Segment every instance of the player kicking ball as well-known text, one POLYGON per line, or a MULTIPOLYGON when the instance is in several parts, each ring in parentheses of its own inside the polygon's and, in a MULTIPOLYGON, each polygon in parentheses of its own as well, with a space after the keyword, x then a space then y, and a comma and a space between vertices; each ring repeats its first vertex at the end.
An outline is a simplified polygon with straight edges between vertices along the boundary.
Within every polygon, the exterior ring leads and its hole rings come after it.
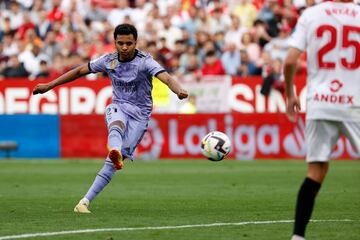
POLYGON ((114 31, 114 37, 116 52, 102 56, 65 73, 56 79, 46 84, 38 84, 33 91, 33 95, 42 94, 58 86, 75 80, 87 74, 102 72, 107 74, 111 80, 113 90, 112 103, 106 107, 105 116, 108 129, 108 139, 109 153, 103 167, 98 173, 92 185, 86 194, 75 207, 74 211, 78 213, 90 213, 89 208, 90 203, 103 189, 111 180, 116 170, 120 170, 124 167, 123 159, 127 158, 133 161, 133 153, 146 131, 152 110, 152 77, 155 76, 165 84, 181 99, 187 98, 188 94, 148 53, 144 53, 136 49, 137 37, 138 37, 137 30, 133 25, 127 24, 121 24, 116 27, 114 31))
POLYGON ((315 200, 329 168, 329 161, 332 150, 340 135, 345 135, 360 154, 360 7, 351 2, 339 0, 331 2, 325 2, 305 10, 299 19, 296 28, 290 40, 290 49, 285 62, 284 70, 286 87, 287 107, 287 114, 290 120, 295 121, 297 112, 300 108, 300 103, 294 92, 293 85, 294 75, 301 52, 307 50, 308 73, 307 84, 307 93, 306 138, 307 154, 306 159, 308 166, 307 175, 298 192, 295 214, 295 221, 292 240, 303 240, 305 236, 305 231, 313 210, 315 200))

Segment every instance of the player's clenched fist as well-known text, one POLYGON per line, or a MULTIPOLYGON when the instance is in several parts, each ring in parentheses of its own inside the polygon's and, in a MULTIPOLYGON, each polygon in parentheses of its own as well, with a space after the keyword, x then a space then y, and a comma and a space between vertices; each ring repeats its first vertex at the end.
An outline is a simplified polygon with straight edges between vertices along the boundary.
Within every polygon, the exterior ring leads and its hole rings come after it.
POLYGON ((177 95, 180 100, 188 97, 188 94, 186 90, 182 89, 181 89, 179 93, 177 95))
POLYGON ((35 86, 33 90, 33 95, 40 94, 42 94, 48 91, 49 89, 50 91, 49 85, 47 84, 39 84, 35 86))

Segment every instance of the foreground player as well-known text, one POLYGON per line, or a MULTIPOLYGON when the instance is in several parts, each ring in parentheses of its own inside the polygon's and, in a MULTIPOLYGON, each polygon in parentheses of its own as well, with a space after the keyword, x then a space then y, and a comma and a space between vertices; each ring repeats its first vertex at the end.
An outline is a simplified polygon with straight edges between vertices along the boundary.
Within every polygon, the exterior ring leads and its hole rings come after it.
POLYGON ((42 94, 58 86, 74 80, 89 73, 103 72, 107 74, 111 80, 113 89, 112 103, 106 107, 105 116, 108 129, 108 144, 110 151, 103 167, 99 172, 92 185, 85 196, 76 206, 74 211, 81 213, 91 213, 88 209, 90 203, 111 180, 116 170, 123 169, 123 158, 128 158, 133 160, 133 152, 142 138, 147 128, 152 109, 152 76, 155 76, 168 86, 181 100, 185 98, 189 95, 180 86, 151 56, 136 49, 137 35, 137 31, 134 26, 127 24, 121 24, 116 27, 114 33, 115 45, 117 52, 105 55, 86 64, 80 66, 66 73, 49 83, 45 84, 39 84, 33 89, 33 94, 42 94))
POLYGON ((304 240, 305 230, 313 210, 315 199, 328 170, 330 154, 336 142, 343 133, 359 153, 360 151, 360 24, 360 7, 350 2, 344 1, 337 1, 323 3, 305 10, 300 18, 290 41, 291 48, 286 59, 284 69, 286 87, 287 107, 287 114, 290 120, 296 121, 296 113, 300 108, 300 104, 293 88, 293 81, 298 59, 302 51, 307 50, 308 67, 307 92, 306 139, 308 169, 306 177, 299 191, 297 198, 293 236, 293 240, 304 240))

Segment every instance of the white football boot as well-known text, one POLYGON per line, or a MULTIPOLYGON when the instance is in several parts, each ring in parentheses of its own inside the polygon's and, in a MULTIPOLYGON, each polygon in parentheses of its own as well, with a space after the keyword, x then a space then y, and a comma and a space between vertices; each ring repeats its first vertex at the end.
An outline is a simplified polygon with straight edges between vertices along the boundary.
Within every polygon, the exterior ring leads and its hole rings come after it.
POLYGON ((91 213, 88 208, 90 203, 88 199, 84 198, 83 199, 82 198, 76 206, 75 205, 74 212, 79 213, 91 213))

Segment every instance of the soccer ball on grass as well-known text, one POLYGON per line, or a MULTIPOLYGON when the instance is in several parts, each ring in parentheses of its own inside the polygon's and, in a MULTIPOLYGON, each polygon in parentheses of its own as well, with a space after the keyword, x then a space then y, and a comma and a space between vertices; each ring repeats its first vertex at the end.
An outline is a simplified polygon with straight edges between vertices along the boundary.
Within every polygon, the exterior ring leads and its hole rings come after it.
POLYGON ((217 131, 213 131, 209 133, 202 139, 201 144, 201 153, 208 159, 212 161, 220 161, 224 159, 229 153, 231 150, 231 142, 227 135, 221 132, 217 131))

